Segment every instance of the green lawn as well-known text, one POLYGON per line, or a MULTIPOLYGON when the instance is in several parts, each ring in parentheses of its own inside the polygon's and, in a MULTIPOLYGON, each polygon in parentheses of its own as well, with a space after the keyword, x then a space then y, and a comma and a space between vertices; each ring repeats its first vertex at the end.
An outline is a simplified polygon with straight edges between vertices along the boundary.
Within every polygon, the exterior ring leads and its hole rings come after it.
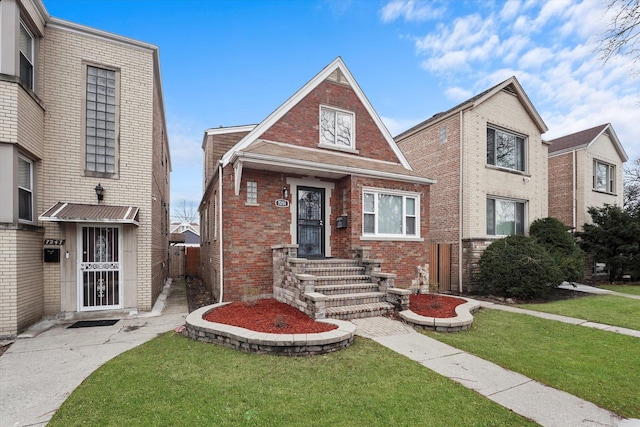
POLYGON ((557 301, 540 304, 526 304, 516 305, 517 307, 583 319, 594 322, 640 330, 640 300, 611 295, 596 295, 567 300, 557 301))
POLYGON ((440 333, 426 332, 429 336, 556 388, 577 396, 629 418, 640 418, 640 339, 609 332, 518 314, 488 309, 483 309, 474 314, 475 320, 472 329, 463 333, 440 333))
POLYGON ((636 284, 632 285, 599 285, 598 287, 609 290, 629 294, 636 295, 640 295, 640 284, 636 284))
POLYGON ((475 393, 370 340, 358 337, 352 346, 336 353, 321 356, 297 358, 249 354, 187 339, 170 332, 119 356, 105 364, 78 387, 52 418, 50 426, 96 425, 109 426, 133 425, 200 426, 391 426, 515 426, 535 424, 475 393))

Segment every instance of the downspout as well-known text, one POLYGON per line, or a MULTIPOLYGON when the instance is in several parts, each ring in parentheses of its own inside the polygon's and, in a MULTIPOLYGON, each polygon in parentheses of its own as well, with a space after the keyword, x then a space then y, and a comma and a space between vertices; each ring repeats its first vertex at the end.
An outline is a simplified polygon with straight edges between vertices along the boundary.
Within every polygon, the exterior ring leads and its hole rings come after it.
POLYGON ((462 246, 463 230, 463 179, 463 166, 464 162, 463 149, 463 111, 461 110, 459 114, 459 143, 460 147, 459 166, 460 170, 459 175, 459 229, 458 256, 458 290, 461 295, 463 290, 462 281, 462 260, 463 250, 462 246))
POLYGON ((223 175, 223 167, 220 161, 218 174, 219 178, 218 205, 219 212, 218 219, 219 217, 218 223, 219 231, 218 235, 219 247, 219 269, 220 291, 219 302, 222 303, 224 294, 224 284, 223 243, 223 211, 222 207, 223 193, 223 181, 222 183, 223 175))
POLYGON ((576 168, 577 162, 577 153, 574 149, 572 159, 573 164, 572 175, 572 181, 573 179, 572 188, 572 225, 574 233, 577 231, 577 176, 576 178, 577 172, 576 168))

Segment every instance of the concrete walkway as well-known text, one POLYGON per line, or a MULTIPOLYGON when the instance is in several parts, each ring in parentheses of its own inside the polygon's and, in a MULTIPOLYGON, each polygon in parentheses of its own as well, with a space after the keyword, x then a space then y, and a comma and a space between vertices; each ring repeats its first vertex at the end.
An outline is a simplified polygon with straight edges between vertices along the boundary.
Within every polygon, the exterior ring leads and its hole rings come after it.
POLYGON ((601 426, 640 427, 640 420, 626 420, 609 411, 562 391, 551 388, 520 374, 508 370, 419 333, 400 322, 382 317, 352 320, 358 328, 356 334, 373 340, 468 388, 472 389, 499 404, 546 427, 601 426))
POLYGON ((184 283, 176 280, 172 286, 165 286, 152 312, 121 320, 112 326, 66 329, 71 322, 61 323, 45 322, 21 335, 29 338, 17 339, 0 358, 0 426, 44 426, 64 401, 83 380, 104 363, 120 354, 179 326, 183 325, 188 311, 184 283))

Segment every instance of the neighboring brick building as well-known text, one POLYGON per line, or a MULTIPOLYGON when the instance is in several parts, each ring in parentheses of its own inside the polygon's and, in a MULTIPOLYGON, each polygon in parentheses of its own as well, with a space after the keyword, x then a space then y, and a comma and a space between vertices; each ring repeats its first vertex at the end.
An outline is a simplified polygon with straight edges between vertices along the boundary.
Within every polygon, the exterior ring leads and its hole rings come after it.
POLYGON ((408 289, 418 275, 417 266, 427 263, 428 245, 429 188, 432 181, 413 171, 342 60, 337 58, 258 125, 208 129, 205 133, 203 143, 205 166, 205 192, 200 206, 201 228, 202 273, 205 281, 214 291, 216 297, 225 301, 240 300, 248 286, 262 295, 272 295, 274 286, 272 245, 295 245, 298 259, 352 258, 358 247, 371 247, 371 257, 381 258, 383 271, 397 275, 396 286, 408 289))
POLYGON ((41 0, 1 0, 0 9, 0 170, 0 234, 0 336, 15 335, 43 317, 81 317, 84 313, 104 310, 109 314, 151 309, 167 278, 169 190, 170 161, 157 47, 113 34, 50 17, 41 0), (104 190, 98 199, 96 188, 104 190))
POLYGON ((604 124, 595 127, 548 141, 549 145, 548 165, 549 171, 549 202, 548 206, 549 216, 557 218, 573 230, 580 231, 585 223, 591 223, 591 218, 587 211, 589 207, 601 207, 605 204, 623 206, 623 163, 627 161, 628 157, 611 124, 604 124))
POLYGON ((395 140, 415 171, 436 179, 437 183, 432 186, 429 224, 432 252, 440 251, 440 259, 433 257, 430 266, 431 279, 439 282, 441 290, 457 292, 468 291, 477 268, 477 262, 483 250, 495 239, 511 234, 524 234, 533 220, 547 216, 547 145, 540 137, 548 129, 515 77, 512 77, 445 112, 439 113, 397 136, 395 140))

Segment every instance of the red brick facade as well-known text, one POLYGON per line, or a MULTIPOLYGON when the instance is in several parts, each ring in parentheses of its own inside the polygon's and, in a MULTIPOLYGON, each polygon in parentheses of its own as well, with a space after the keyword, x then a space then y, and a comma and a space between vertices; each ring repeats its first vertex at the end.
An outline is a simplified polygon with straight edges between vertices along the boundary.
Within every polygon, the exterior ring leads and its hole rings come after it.
POLYGON ((371 247, 370 257, 382 260, 382 271, 397 274, 395 284, 400 288, 409 288, 418 275, 416 266, 428 263, 430 181, 404 166, 395 143, 385 130, 378 127, 380 121, 357 86, 339 60, 335 60, 338 70, 329 76, 328 66, 312 82, 316 85, 306 86, 247 135, 231 128, 226 139, 222 137, 224 130, 216 129, 205 137, 206 189, 200 208, 201 218, 201 257, 203 278, 219 299, 222 281, 223 301, 236 301, 250 295, 270 296, 273 292, 273 245, 289 245, 297 241, 297 188, 302 187, 324 188, 325 255, 335 258, 353 258, 356 247, 371 247), (419 238, 379 238, 363 237, 363 188, 410 194, 419 197, 419 238), (320 145, 320 106, 327 106, 352 112, 355 120, 355 149, 339 150, 320 145), (247 185, 249 181, 257 183, 257 203, 247 203, 247 185), (216 158, 227 162, 222 171, 222 189, 216 158), (337 228, 338 216, 347 216, 347 227, 337 228), (287 198, 290 206, 276 206, 275 200, 287 198), (260 147, 269 147, 268 151, 260 151, 260 147), (289 193, 285 198, 283 188, 289 193))
POLYGON ((460 194, 460 124, 459 115, 454 115, 441 122, 398 142, 398 144, 409 160, 414 171, 430 177, 437 177, 437 183, 431 187, 430 208, 429 222, 429 238, 430 242, 451 244, 451 290, 458 290, 459 247, 460 231, 460 212, 459 208, 460 194), (446 129, 446 140, 441 140, 442 129, 446 129))
POLYGON ((573 168, 573 152, 569 152, 564 154, 551 157, 548 160, 549 182, 548 215, 559 220, 569 227, 573 226, 574 199, 573 182, 574 171, 573 168))

